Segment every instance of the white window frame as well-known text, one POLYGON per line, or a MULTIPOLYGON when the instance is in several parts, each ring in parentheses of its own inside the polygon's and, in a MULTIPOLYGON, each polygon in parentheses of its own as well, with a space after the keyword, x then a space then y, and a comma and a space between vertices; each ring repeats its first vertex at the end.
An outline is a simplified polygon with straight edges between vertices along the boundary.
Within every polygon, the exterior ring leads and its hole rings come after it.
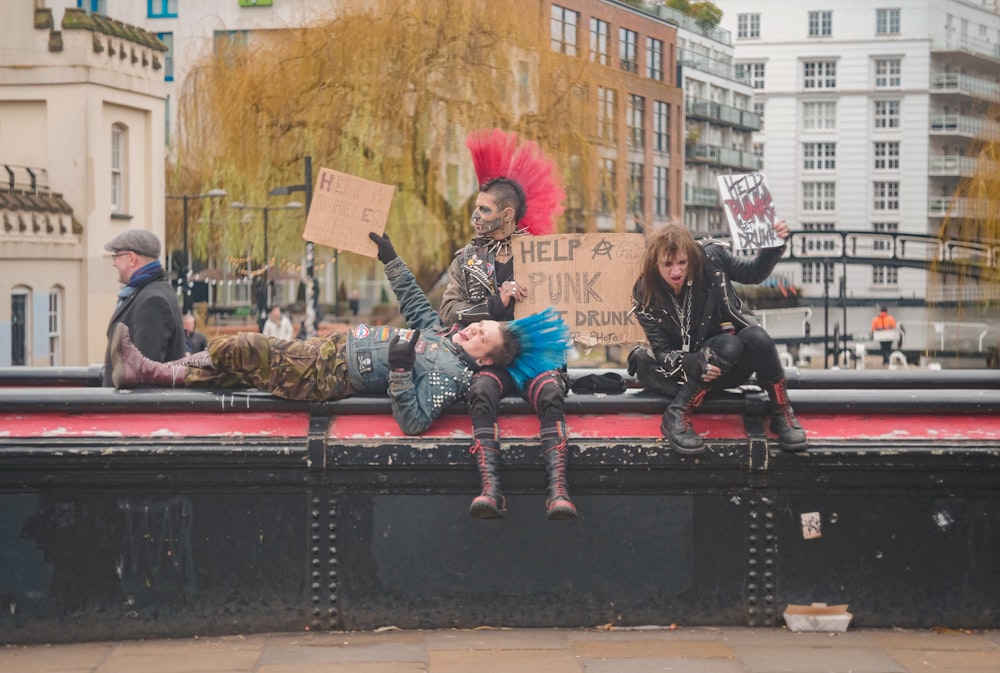
POLYGON ((836 129, 836 101, 804 101, 802 114, 804 131, 828 131, 836 129))
POLYGON ((873 211, 878 212, 898 212, 900 205, 900 183, 897 181, 875 181, 873 184, 873 211))
POLYGON ((111 212, 117 214, 123 214, 127 212, 126 183, 128 172, 128 134, 127 127, 120 123, 113 123, 111 129, 110 168, 110 183, 111 212))
POLYGON ((873 128, 876 130, 893 129, 899 129, 900 125, 900 100, 873 100, 874 105, 873 110, 873 128))
POLYGON ((54 287, 49 291, 48 321, 49 366, 59 366, 63 365, 62 340, 62 303, 63 290, 59 287, 54 287))
POLYGON ((874 75, 874 87, 882 89, 889 88, 901 88, 901 63, 902 59, 898 57, 881 57, 874 59, 873 63, 874 75))
POLYGON ((876 35, 896 35, 900 34, 900 14, 901 10, 898 8, 880 8, 876 10, 876 35))
POLYGON ((804 89, 810 90, 835 89, 837 80, 837 61, 828 59, 827 60, 803 61, 802 80, 804 89))
POLYGON ((836 210, 836 183, 832 181, 827 182, 802 182, 802 210, 808 212, 832 212, 836 210))
POLYGON ((832 11, 828 10, 808 11, 808 35, 811 37, 828 37, 832 35, 832 11))
POLYGON ((873 144, 873 169, 877 171, 899 170, 900 166, 900 141, 875 141, 873 144))
POLYGON ((737 37, 740 39, 755 39, 760 37, 760 13, 742 13, 737 15, 737 37))
POLYGON ((828 171, 832 171, 836 169, 836 142, 807 142, 803 144, 803 171, 813 172, 828 171))

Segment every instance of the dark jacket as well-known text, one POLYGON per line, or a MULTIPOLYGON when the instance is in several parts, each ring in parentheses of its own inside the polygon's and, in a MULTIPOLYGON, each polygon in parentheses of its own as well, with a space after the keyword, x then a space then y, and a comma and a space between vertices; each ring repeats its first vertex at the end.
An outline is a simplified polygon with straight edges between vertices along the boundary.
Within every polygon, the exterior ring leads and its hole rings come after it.
MULTIPOLYGON (((743 303, 732 284, 733 281, 745 284, 758 284, 769 276, 784 252, 784 247, 761 249, 754 258, 735 257, 726 246, 710 240, 703 243, 703 270, 700 278, 696 278, 691 289, 694 293, 692 300, 689 353, 697 351, 706 339, 726 331, 725 323, 730 323, 736 332, 754 323, 753 317, 744 311, 743 303)), ((651 348, 659 361, 663 363, 670 352, 682 350, 683 342, 680 320, 672 302, 667 301, 662 305, 654 303, 646 307, 642 303, 644 280, 640 277, 633 286, 633 298, 637 319, 644 330, 651 348)), ((667 300, 670 287, 658 276, 656 280, 661 295, 667 300)))
POLYGON ((123 300, 113 313, 108 329, 108 342, 102 379, 102 386, 112 387, 111 374, 111 354, 110 350, 111 336, 117 323, 124 323, 129 329, 131 340, 142 354, 156 362, 169 362, 185 356, 185 338, 176 290, 161 274, 138 288, 136 292, 123 300))
POLYGON ((479 238, 463 247, 455 255, 449 269, 449 283, 443 295, 439 311, 442 321, 447 325, 457 324, 465 326, 481 320, 509 321, 514 319, 515 302, 511 301, 505 308, 498 293, 498 288, 505 282, 513 278, 513 265, 509 263, 501 265, 496 265, 496 251, 498 246, 511 244, 509 237, 501 241, 479 238))

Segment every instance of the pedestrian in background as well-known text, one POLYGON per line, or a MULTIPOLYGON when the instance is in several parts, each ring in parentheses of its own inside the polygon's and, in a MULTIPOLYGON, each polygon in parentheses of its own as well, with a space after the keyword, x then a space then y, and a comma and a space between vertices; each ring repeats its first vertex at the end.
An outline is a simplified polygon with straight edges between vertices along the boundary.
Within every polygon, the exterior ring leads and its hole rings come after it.
POLYGON ((186 313, 183 317, 183 324, 185 339, 185 351, 187 355, 199 352, 206 349, 208 341, 206 336, 195 329, 196 323, 194 315, 186 313))
POLYGON ((262 332, 265 336, 274 337, 283 340, 292 340, 294 335, 292 323, 288 317, 284 315, 280 306, 273 306, 270 311, 269 316, 263 327, 262 332))
POLYGON ((144 356, 156 362, 166 362, 178 359, 185 354, 185 339, 176 291, 166 279, 165 271, 160 261, 161 244, 156 235, 149 231, 140 229, 130 229, 121 233, 103 247, 112 254, 112 261, 123 287, 118 294, 118 300, 107 330, 108 342, 101 385, 112 386, 111 339, 117 324, 122 323, 128 327, 134 344, 144 356))
POLYGON ((878 314, 872 321, 871 329, 873 334, 873 339, 879 342, 881 355, 883 360, 883 365, 888 365, 890 361, 890 357, 893 345, 898 335, 896 319, 888 312, 887 306, 882 305, 878 314))

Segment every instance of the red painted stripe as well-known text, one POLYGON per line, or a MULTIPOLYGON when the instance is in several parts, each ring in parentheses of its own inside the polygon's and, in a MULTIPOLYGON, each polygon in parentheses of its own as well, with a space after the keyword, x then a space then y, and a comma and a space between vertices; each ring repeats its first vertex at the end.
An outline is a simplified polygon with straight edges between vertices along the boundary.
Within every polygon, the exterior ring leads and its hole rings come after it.
POLYGON ((181 437, 304 437, 308 434, 309 413, 185 412, 144 414, 140 413, 116 414, 107 413, 77 414, 48 413, 0 415, 0 437, 133 437, 156 438, 181 437))
MULTIPOLYGON (((0 415, 0 437, 133 437, 156 438, 183 437, 306 437, 310 420, 307 413, 215 412, 172 412, 139 414, 96 413, 92 414, 46 413, 0 415)), ((1000 416, 862 415, 799 415, 799 419, 811 440, 949 440, 1000 441, 1000 416)), ((614 438, 656 439, 660 437, 660 416, 640 414, 569 415, 567 422, 571 438, 587 439, 614 438)), ((344 440, 406 437, 390 414, 332 417, 328 433, 328 438, 344 440)), ((708 439, 739 439, 745 437, 742 416, 728 414, 697 414, 694 418, 694 428, 708 439)), ((438 419, 422 437, 470 440, 471 424, 467 416, 450 414, 438 419)), ((500 418, 500 430, 503 437, 538 437, 538 417, 525 414, 500 418)))

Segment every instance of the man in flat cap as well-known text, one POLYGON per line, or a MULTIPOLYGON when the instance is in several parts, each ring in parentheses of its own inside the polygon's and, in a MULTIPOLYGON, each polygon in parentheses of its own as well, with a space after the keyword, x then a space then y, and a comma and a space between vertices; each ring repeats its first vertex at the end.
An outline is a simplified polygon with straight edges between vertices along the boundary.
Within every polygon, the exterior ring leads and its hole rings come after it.
POLYGON ((112 387, 111 337, 118 322, 128 326, 133 342, 142 354, 154 361, 165 362, 177 360, 185 356, 185 336, 176 291, 166 279, 164 268, 160 262, 161 244, 156 235, 144 229, 129 229, 121 233, 103 247, 112 254, 112 262, 124 287, 118 292, 118 300, 108 328, 108 345, 101 385, 112 387))

